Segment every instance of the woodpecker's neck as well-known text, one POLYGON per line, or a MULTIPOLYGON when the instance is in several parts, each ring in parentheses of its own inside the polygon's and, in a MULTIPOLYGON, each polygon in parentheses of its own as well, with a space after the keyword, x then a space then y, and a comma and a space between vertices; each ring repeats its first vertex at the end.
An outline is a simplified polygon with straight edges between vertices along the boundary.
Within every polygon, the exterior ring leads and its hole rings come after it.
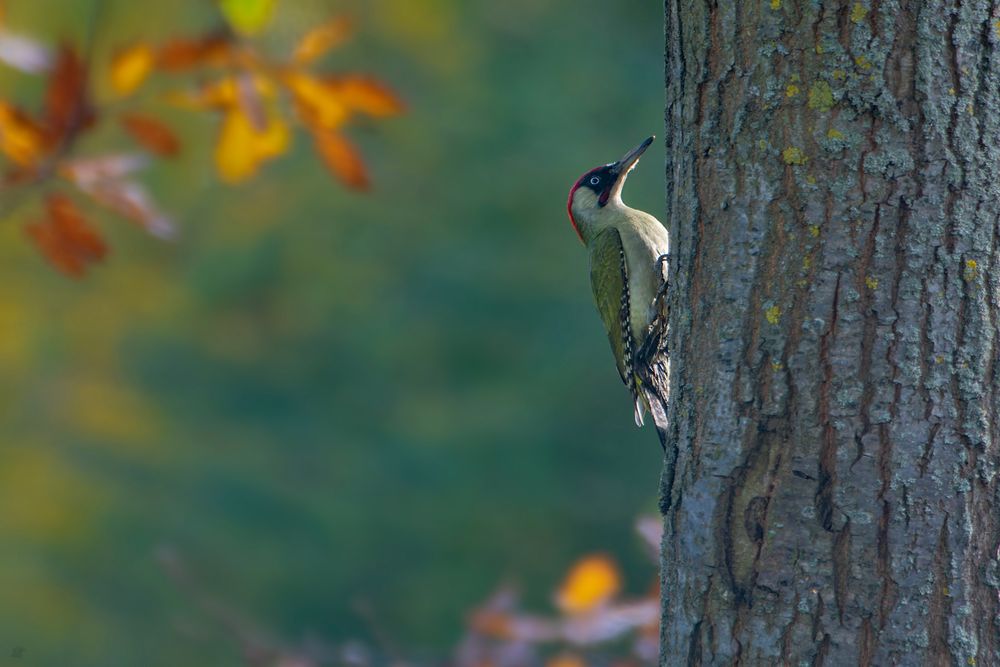
POLYGON ((622 200, 620 187, 615 189, 604 206, 599 205, 597 196, 593 191, 586 188, 578 188, 571 197, 570 210, 572 220, 582 240, 587 244, 601 231, 615 224, 629 209, 622 200))

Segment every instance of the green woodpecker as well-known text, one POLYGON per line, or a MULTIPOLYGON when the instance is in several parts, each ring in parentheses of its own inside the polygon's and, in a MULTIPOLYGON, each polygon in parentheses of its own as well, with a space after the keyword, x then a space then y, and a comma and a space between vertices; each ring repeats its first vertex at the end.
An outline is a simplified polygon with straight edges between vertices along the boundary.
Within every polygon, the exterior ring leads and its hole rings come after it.
POLYGON ((609 339, 620 376, 633 397, 636 424, 642 426, 646 400, 634 365, 638 350, 642 348, 657 313, 657 304, 664 284, 664 263, 668 256, 668 234, 663 225, 652 215, 629 207, 622 201, 621 194, 626 178, 655 137, 650 137, 618 161, 588 171, 570 189, 567 207, 571 223, 589 252, 591 282, 596 305, 609 339))

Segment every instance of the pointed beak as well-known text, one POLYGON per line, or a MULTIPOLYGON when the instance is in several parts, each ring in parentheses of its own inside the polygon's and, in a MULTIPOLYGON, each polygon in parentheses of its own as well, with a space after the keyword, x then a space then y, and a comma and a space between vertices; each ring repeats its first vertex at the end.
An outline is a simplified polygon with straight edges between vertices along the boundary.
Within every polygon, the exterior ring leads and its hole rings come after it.
POLYGON ((599 199, 600 206, 604 206, 611 199, 619 197, 629 172, 633 169, 638 162, 641 156, 652 143, 655 137, 651 136, 629 152, 618 161, 610 165, 615 178, 615 182, 599 199))
POLYGON ((655 137, 651 136, 629 152, 613 165, 619 179, 630 171, 638 162, 642 155, 653 142, 655 137))

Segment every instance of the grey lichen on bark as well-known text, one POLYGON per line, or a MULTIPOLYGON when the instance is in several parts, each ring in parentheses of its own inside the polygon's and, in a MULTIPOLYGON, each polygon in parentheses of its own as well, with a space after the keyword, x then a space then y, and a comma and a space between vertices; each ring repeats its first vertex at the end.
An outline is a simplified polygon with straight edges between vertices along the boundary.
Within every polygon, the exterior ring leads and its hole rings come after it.
POLYGON ((676 453, 676 471, 661 489, 665 528, 662 556, 662 664, 1000 665, 1000 503, 997 474, 1000 469, 1000 254, 1000 5, 980 0, 742 1, 666 0, 667 215, 672 241, 669 345, 671 356, 670 444, 676 453))

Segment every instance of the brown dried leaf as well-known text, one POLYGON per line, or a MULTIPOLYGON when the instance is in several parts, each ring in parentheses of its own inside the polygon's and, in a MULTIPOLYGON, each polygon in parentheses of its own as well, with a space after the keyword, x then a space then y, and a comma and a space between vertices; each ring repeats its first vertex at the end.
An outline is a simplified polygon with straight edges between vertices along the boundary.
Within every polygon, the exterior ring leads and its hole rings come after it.
POLYGON ((59 49, 46 92, 44 110, 42 117, 50 147, 57 145, 94 122, 95 116, 87 97, 87 74, 84 64, 72 47, 65 45, 59 49))
POLYGON ((307 65, 343 43, 348 39, 353 30, 353 22, 348 18, 343 16, 335 18, 312 29, 303 36, 293 54, 293 62, 299 65, 307 65))
POLYGON ((103 240, 88 224, 71 199, 58 193, 48 195, 46 202, 47 216, 44 220, 30 224, 24 229, 42 253, 56 268, 73 277, 82 277, 88 264, 100 261, 106 256, 107 247, 103 240))
POLYGON ((319 131, 314 133, 316 150, 329 170, 341 181, 349 187, 358 190, 367 190, 370 184, 366 167, 358 151, 348 140, 338 133, 319 131))
POLYGON ((180 141, 171 129, 156 118, 138 114, 125 114, 120 117, 121 125, 139 144, 155 154, 165 157, 172 157, 178 154, 180 150, 180 141))

